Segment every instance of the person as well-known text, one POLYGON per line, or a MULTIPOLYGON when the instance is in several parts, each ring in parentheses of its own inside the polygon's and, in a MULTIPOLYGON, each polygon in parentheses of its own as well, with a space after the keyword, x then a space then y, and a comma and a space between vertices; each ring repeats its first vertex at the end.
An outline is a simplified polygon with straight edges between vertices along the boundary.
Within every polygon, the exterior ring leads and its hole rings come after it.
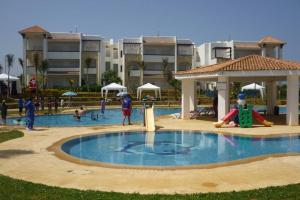
POLYGON ((131 125, 131 123, 130 119, 132 107, 132 103, 131 99, 129 95, 125 96, 122 100, 122 104, 123 120, 123 127, 125 122, 126 116, 128 119, 128 125, 131 125))
POLYGON ((7 101, 3 100, 1 106, 1 116, 2 122, 5 126, 6 123, 7 113, 8 105, 7 107, 6 102, 7 101))
POLYGON ((40 99, 36 98, 34 103, 35 109, 38 113, 39 110, 39 106, 40 106, 39 100, 40 99))
POLYGON ((75 114, 73 116, 74 119, 78 121, 79 121, 81 117, 78 111, 79 110, 75 110, 75 114))
POLYGON ((20 96, 18 100, 18 104, 19 114, 21 116, 23 111, 24 103, 23 98, 20 96))
POLYGON ((91 120, 95 121, 98 120, 98 114, 96 114, 93 112, 91 112, 91 120))
POLYGON ((26 101, 25 105, 26 111, 26 115, 28 119, 27 128, 29 130, 33 130, 34 121, 35 107, 33 103, 31 98, 30 98, 26 101))
POLYGON ((60 104, 61 108, 64 108, 64 99, 61 99, 60 104))
POLYGON ((213 100, 213 106, 214 114, 214 118, 217 118, 218 116, 218 94, 215 94, 213 100))
POLYGON ((102 115, 104 114, 105 110, 106 103, 104 98, 101 98, 100 101, 100 111, 102 115))
POLYGON ((55 113, 59 112, 58 111, 58 102, 56 96, 54 102, 55 113))
POLYGON ((80 108, 79 115, 82 116, 86 114, 86 108, 85 110, 83 104, 80 108))
POLYGON ((52 100, 50 97, 48 100, 48 114, 52 114, 52 100))

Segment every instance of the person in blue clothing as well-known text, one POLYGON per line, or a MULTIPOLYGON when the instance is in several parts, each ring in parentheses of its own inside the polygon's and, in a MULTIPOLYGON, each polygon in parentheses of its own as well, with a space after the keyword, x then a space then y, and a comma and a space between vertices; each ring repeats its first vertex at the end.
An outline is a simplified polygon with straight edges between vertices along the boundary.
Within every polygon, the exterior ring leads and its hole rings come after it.
POLYGON ((100 111, 103 116, 105 111, 106 102, 104 98, 101 98, 100 101, 100 111))
POLYGON ((23 110, 24 106, 24 102, 22 97, 20 96, 18 100, 19 116, 20 115, 21 117, 23 110))
POLYGON ((29 130, 33 130, 34 120, 35 108, 34 103, 33 103, 31 98, 30 98, 26 101, 25 105, 26 111, 26 115, 28 119, 27 129, 29 130))
POLYGON ((128 125, 131 125, 131 123, 130 119, 132 107, 132 103, 131 99, 129 95, 126 95, 122 100, 122 105, 123 121, 123 127, 125 122, 126 116, 128 119, 128 125))

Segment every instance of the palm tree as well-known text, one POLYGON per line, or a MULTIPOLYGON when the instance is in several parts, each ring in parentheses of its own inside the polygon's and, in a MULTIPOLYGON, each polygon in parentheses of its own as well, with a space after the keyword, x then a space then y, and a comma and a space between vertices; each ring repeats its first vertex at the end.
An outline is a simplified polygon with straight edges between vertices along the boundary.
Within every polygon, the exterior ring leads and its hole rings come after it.
POLYGON ((43 60, 41 66, 39 67, 39 71, 42 76, 42 88, 45 89, 45 75, 48 69, 48 60, 46 59, 47 60, 43 60))
POLYGON ((8 87, 7 98, 9 98, 10 92, 10 70, 13 64, 14 60, 14 55, 12 54, 8 54, 4 57, 6 57, 6 59, 8 70, 8 87))
POLYGON ((144 77, 144 73, 145 65, 144 61, 140 61, 138 65, 139 65, 140 73, 140 85, 143 85, 144 79, 143 81, 144 77))
POLYGON ((22 69, 22 73, 23 72, 21 76, 20 75, 21 79, 21 81, 23 88, 25 85, 24 70, 24 63, 22 58, 18 58, 19 63, 22 69))
POLYGON ((163 72, 163 76, 165 80, 166 85, 167 87, 166 86, 167 92, 167 97, 169 103, 169 89, 167 88, 168 86, 169 81, 170 77, 170 72, 168 68, 169 62, 168 63, 168 58, 166 57, 167 58, 162 58, 163 72))
POLYGON ((75 82, 75 80, 71 79, 68 81, 70 85, 70 90, 72 91, 73 86, 75 82))
POLYGON ((85 59, 86 71, 86 79, 87 91, 89 91, 89 86, 88 75, 88 71, 91 66, 92 60, 92 58, 89 58, 89 57, 85 59))
POLYGON ((34 53, 33 56, 33 64, 35 68, 35 74, 36 84, 37 82, 36 87, 36 98, 38 95, 38 76, 37 78, 38 74, 38 70, 40 61, 40 57, 38 53, 34 53))

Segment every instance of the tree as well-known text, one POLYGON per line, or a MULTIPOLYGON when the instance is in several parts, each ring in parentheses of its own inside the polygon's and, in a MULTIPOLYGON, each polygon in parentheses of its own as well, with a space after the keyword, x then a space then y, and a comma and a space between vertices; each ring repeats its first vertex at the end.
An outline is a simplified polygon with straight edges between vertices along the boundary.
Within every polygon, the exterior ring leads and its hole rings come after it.
MULTIPOLYGON (((176 101, 178 98, 178 91, 180 90, 181 86, 181 82, 179 80, 175 79, 173 74, 171 70, 170 70, 168 66, 169 66, 168 58, 164 58, 162 59, 163 69, 163 75, 166 82, 166 83, 174 88, 175 96, 176 101)), ((168 92, 168 100, 169 98, 169 90, 167 90, 168 92)))
POLYGON ((75 82, 75 80, 71 79, 69 81, 70 87, 70 89, 71 91, 75 82))
POLYGON ((45 75, 48 70, 48 66, 49 66, 47 58, 46 60, 43 60, 41 66, 39 67, 39 71, 42 76, 42 88, 45 89, 45 75))
POLYGON ((21 82, 23 87, 25 87, 26 82, 25 84, 24 71, 24 63, 22 58, 18 58, 19 63, 22 69, 22 73, 23 72, 21 76, 20 75, 21 79, 21 82))
POLYGON ((89 91, 89 84, 88 75, 88 71, 91 66, 92 60, 92 58, 89 58, 89 57, 85 59, 86 74, 86 79, 87 91, 89 91))
POLYGON ((37 82, 36 87, 36 98, 38 95, 38 70, 40 61, 40 57, 38 53, 34 53, 33 56, 33 64, 35 68, 35 74, 36 84, 37 82))
POLYGON ((6 59, 8 70, 8 87, 7 98, 9 98, 10 92, 10 70, 13 64, 14 60, 14 55, 12 54, 8 54, 4 57, 6 57, 6 59))
POLYGON ((145 65, 144 61, 140 61, 138 65, 140 70, 140 85, 143 85, 144 83, 144 79, 143 81, 144 77, 144 73, 145 65))
POLYGON ((109 71, 105 71, 103 74, 103 79, 106 85, 114 82, 117 83, 121 83, 122 81, 120 77, 119 77, 117 72, 112 70, 107 70, 109 71))

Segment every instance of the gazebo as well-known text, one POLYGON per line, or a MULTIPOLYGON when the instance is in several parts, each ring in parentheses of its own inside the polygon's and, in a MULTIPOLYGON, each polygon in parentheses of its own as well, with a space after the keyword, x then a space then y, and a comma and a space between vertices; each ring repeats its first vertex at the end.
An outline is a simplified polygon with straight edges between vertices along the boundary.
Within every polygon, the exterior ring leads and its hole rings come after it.
MULTIPOLYGON (((12 76, 5 73, 1 73, 3 74, 0 74, 0 81, 3 81, 7 86, 8 84, 8 76, 10 81, 10 86, 12 85, 12 81, 16 81, 16 87, 17 93, 20 93, 21 91, 21 85, 18 77, 12 76)), ((11 90, 14 88, 10 87, 11 90)))
POLYGON ((158 96, 161 100, 161 91, 160 87, 154 85, 150 83, 146 83, 148 84, 145 84, 137 88, 137 98, 140 99, 141 97, 142 91, 148 91, 150 90, 155 92, 155 97, 158 98, 158 96))
POLYGON ((277 93, 276 81, 287 81, 287 110, 286 121, 288 125, 299 125, 299 85, 300 63, 256 55, 251 55, 245 57, 207 66, 195 68, 185 71, 180 71, 175 74, 175 78, 182 81, 182 115, 184 119, 188 118, 190 111, 195 110, 196 106, 195 95, 195 81, 213 81, 217 82, 218 98, 218 121, 229 112, 229 98, 230 82, 246 82, 261 81, 266 83, 267 109, 267 114, 274 114, 274 106, 276 105, 277 93))
POLYGON ((101 95, 103 98, 104 94, 105 91, 105 98, 107 98, 108 91, 113 91, 113 90, 121 92, 126 92, 127 90, 127 88, 126 87, 116 83, 112 83, 110 84, 105 86, 101 88, 101 95))

